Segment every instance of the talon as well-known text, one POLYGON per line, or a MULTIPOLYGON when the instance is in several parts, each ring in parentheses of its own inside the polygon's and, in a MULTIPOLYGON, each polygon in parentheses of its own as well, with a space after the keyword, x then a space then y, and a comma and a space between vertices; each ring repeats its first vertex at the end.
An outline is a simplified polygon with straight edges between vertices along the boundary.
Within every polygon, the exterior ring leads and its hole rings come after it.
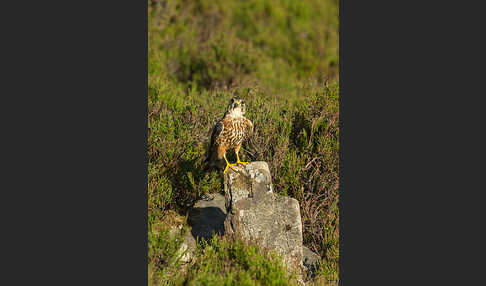
POLYGON ((249 163, 250 162, 246 162, 238 161, 235 163, 238 164, 245 165, 249 163))
POLYGON ((238 164, 245 165, 249 163, 250 162, 244 162, 240 161, 240 159, 238 155, 238 152, 236 152, 237 160, 238 161, 234 164, 238 164))
POLYGON ((232 167, 238 164, 237 163, 231 164, 227 162, 226 166, 223 173, 225 174, 227 172, 228 168, 228 167, 232 169, 234 171, 238 171, 232 167))

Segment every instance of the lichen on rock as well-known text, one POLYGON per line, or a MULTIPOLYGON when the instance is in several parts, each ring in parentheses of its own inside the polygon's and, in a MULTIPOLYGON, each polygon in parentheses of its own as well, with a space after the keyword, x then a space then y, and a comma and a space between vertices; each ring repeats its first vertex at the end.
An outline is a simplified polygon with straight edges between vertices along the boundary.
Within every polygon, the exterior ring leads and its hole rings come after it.
POLYGON ((253 162, 238 168, 236 172, 230 171, 225 177, 225 196, 227 200, 228 213, 224 225, 225 233, 232 236, 248 241, 256 242, 263 248, 276 251, 282 255, 284 262, 288 268, 293 270, 302 268, 302 227, 299 204, 296 199, 274 195, 270 172, 267 162, 253 162))

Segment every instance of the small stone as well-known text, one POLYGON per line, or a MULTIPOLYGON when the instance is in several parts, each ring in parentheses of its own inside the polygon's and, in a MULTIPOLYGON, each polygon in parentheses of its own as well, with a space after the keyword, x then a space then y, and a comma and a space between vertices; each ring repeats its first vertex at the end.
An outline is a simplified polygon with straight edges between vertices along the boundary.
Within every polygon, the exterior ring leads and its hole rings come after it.
POLYGON ((191 232, 188 231, 183 237, 183 241, 180 247, 178 252, 180 257, 180 261, 184 264, 189 263, 192 261, 196 247, 196 242, 194 238, 191 233, 191 232))
POLYGON ((319 269, 320 263, 320 259, 319 255, 318 255, 305 246, 302 246, 303 254, 303 265, 306 267, 308 275, 307 274, 308 279, 307 280, 313 279, 316 275, 317 270, 319 269))

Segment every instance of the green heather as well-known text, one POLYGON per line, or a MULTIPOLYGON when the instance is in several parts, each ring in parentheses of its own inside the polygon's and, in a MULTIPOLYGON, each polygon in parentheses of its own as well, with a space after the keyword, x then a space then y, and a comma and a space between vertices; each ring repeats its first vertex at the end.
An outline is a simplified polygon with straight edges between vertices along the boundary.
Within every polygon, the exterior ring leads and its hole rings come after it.
MULTIPOLYGON (((337 280, 339 271, 339 212, 338 208, 339 166, 338 2, 333 0, 309 0, 305 1, 285 0, 171 0, 167 1, 149 1, 148 6, 148 199, 149 285, 294 285, 294 273, 286 273, 279 257, 242 242, 230 242, 216 237, 207 245, 198 245, 194 263, 181 269, 176 253, 181 241, 180 235, 169 235, 170 227, 181 223, 188 229, 185 219, 190 206, 205 193, 222 192, 222 169, 204 173, 202 163, 213 123, 222 116, 231 97, 237 94, 247 102, 247 117, 255 124, 255 134, 251 140, 244 143, 240 154, 243 161, 265 161, 269 164, 276 194, 294 197, 300 202, 303 227, 304 244, 322 257, 322 264, 316 284, 325 285, 325 281, 337 280)), ((233 162, 237 159, 233 152, 228 152, 228 159, 233 162)))

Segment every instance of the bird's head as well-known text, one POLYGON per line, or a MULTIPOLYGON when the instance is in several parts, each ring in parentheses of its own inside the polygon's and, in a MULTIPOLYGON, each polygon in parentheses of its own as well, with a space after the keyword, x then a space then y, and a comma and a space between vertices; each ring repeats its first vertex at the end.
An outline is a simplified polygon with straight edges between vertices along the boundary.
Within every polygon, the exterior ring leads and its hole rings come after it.
POLYGON ((228 114, 233 117, 239 117, 244 115, 246 111, 246 105, 244 100, 236 97, 235 97, 231 99, 229 104, 228 107, 228 114))

